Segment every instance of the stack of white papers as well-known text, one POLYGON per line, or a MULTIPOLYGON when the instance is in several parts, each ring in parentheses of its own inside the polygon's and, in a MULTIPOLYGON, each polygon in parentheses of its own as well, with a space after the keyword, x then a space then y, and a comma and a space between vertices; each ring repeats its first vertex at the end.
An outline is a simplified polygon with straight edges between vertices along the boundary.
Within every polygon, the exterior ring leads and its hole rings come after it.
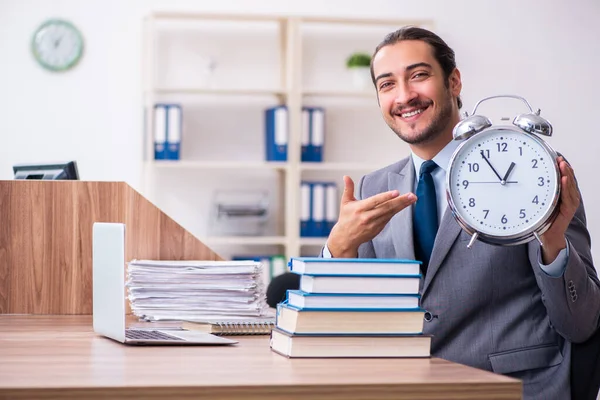
POLYGON ((179 320, 196 321, 245 320, 260 319, 272 313, 267 305, 262 274, 264 269, 259 261, 177 261, 133 260, 128 263, 126 286, 132 313, 145 320, 152 321, 179 320))

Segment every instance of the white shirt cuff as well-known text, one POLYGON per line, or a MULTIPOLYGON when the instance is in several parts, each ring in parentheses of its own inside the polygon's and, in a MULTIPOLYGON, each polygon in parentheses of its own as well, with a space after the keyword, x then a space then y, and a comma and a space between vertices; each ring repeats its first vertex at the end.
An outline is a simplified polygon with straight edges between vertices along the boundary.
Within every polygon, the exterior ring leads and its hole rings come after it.
POLYGON ((538 262, 541 269, 548 275, 554 277, 558 277, 562 276, 566 268, 568 260, 569 252, 569 243, 565 238, 566 247, 560 251, 558 255, 554 261, 548 265, 543 265, 541 258, 541 248, 538 254, 538 262))
POLYGON ((328 248, 327 243, 326 243, 323 249, 322 254, 323 258, 333 258, 328 248))

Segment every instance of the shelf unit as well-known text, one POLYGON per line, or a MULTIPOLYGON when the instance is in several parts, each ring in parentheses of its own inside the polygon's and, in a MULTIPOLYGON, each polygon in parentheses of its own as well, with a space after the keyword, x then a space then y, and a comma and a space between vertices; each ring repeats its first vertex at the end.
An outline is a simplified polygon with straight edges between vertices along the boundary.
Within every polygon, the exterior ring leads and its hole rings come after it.
MULTIPOLYGON (((317 163, 301 162, 300 144, 302 107, 307 99, 326 99, 334 102, 340 99, 358 101, 372 100, 375 105, 376 97, 373 89, 357 89, 316 84, 304 84, 303 67, 310 56, 303 54, 304 28, 308 26, 320 26, 327 27, 342 26, 350 29, 370 27, 385 28, 387 33, 403 25, 417 25, 432 28, 432 21, 418 20, 388 20, 349 18, 326 18, 309 16, 210 14, 167 12, 156 12, 146 17, 144 24, 143 94, 145 114, 142 190, 153 202, 158 188, 153 187, 152 176, 158 171, 202 171, 214 174, 234 172, 238 174, 261 171, 272 172, 278 175, 280 187, 279 198, 282 204, 281 227, 275 235, 260 236, 213 237, 208 234, 197 235, 209 245, 230 247, 239 246, 277 246, 286 257, 302 255, 302 247, 318 248, 324 244, 326 238, 305 238, 299 236, 300 183, 305 174, 337 173, 336 175, 355 173, 362 174, 384 166, 379 157, 365 161, 354 162, 350 159, 317 163), (204 160, 200 159, 175 161, 153 160, 153 105, 165 96, 172 98, 210 96, 214 97, 243 96, 250 102, 257 97, 273 97, 278 104, 284 104, 288 107, 289 129, 287 162, 271 162, 256 160, 204 160), (276 25, 280 68, 276 83, 271 86, 243 87, 204 87, 197 85, 166 85, 158 79, 158 47, 157 40, 162 24, 191 24, 220 22, 242 24, 267 23, 276 25)), ((382 35, 377 37, 376 43, 383 39, 382 35)), ((179 222, 186 226, 184 217, 179 222)), ((373 45, 365 51, 372 51, 373 45)), ((398 159, 407 153, 397 155, 398 159)))
POLYGON ((269 170, 280 170, 284 171, 288 168, 288 164, 285 162, 261 162, 221 161, 195 161, 155 160, 153 161, 147 161, 146 164, 150 167, 161 169, 200 169, 225 170, 229 169, 236 170, 260 169, 269 170))

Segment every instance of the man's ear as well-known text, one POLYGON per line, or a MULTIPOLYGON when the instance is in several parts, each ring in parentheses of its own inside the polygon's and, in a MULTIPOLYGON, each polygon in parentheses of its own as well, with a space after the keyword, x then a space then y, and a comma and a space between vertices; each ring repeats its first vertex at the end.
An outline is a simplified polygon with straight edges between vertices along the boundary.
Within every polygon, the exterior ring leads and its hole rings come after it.
POLYGON ((451 92, 454 97, 458 97, 460 95, 462 88, 462 84, 460 71, 456 68, 455 68, 449 76, 448 79, 449 88, 451 92))

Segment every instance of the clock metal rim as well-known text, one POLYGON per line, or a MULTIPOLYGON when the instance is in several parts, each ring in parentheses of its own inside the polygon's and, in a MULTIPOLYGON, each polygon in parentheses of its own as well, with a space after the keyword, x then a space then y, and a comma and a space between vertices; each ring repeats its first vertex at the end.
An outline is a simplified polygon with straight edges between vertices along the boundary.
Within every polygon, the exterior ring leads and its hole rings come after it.
POLYGON ((530 233, 524 233, 507 236, 501 236, 486 234, 473 228, 452 209, 452 212, 461 228, 466 232, 472 236, 473 234, 477 233, 478 235, 477 239, 483 242, 496 245, 509 246, 524 244, 529 242, 535 239, 534 232, 541 236, 550 226, 558 212, 558 207, 555 207, 549 217, 539 223, 539 228, 525 231, 530 233))
POLYGON ((34 32, 31 41, 31 50, 36 61, 43 67, 51 71, 58 72, 65 71, 71 69, 79 62, 82 57, 84 49, 84 42, 82 33, 74 24, 67 20, 58 18, 52 18, 43 22, 34 32), (76 56, 67 64, 60 66, 56 66, 46 63, 41 57, 36 46, 36 37, 42 30, 54 24, 64 25, 71 30, 76 33, 80 45, 79 46, 76 56))
POLYGON ((455 160, 462 150, 469 139, 464 139, 451 156, 448 171, 446 175, 446 195, 449 207, 455 219, 461 228, 471 235, 478 233, 478 239, 483 242, 505 246, 517 245, 527 243, 535 238, 534 233, 540 235, 548 229, 559 211, 558 202, 560 198, 560 182, 561 176, 557 161, 558 153, 548 144, 534 134, 531 134, 510 126, 491 126, 472 136, 477 136, 488 133, 492 131, 507 131, 527 135, 544 148, 552 158, 555 171, 556 183, 556 188, 552 198, 552 204, 538 222, 527 229, 519 233, 510 235, 495 235, 483 233, 469 223, 460 215, 452 197, 450 189, 452 172, 455 160))

